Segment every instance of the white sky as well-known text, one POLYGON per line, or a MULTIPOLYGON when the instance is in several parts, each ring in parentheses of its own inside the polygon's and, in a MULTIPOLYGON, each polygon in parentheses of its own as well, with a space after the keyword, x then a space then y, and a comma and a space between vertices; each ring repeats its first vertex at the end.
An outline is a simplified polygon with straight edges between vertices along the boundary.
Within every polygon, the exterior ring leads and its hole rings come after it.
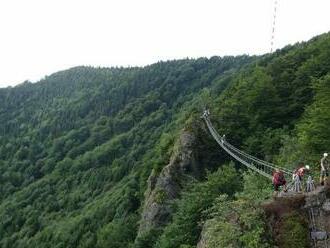
MULTIPOLYGON (((167 59, 221 55, 258 54, 269 53, 274 0, 86 0, 0 0, 0 87, 17 84, 27 80, 35 81, 56 71, 79 65, 114 66, 144 65, 167 59)), ((330 0, 279 0, 278 4, 275 47, 282 47, 287 44, 308 39, 316 35, 330 30, 330 0)))

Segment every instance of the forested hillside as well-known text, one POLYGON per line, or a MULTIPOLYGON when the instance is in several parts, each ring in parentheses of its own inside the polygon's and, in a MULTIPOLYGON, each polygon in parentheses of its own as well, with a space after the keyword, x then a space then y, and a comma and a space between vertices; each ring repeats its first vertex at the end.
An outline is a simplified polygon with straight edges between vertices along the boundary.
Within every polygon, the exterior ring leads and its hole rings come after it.
MULTIPOLYGON (((200 240, 202 231, 208 234, 212 247, 271 247, 274 241, 267 228, 263 214, 258 205, 270 196, 270 183, 229 162, 229 158, 218 149, 199 117, 205 105, 211 110, 211 116, 220 133, 225 133, 232 143, 261 158, 292 168, 301 160, 311 163, 315 172, 320 155, 330 147, 330 34, 324 34, 304 43, 289 46, 270 55, 255 57, 246 56, 191 59, 163 62, 140 68, 103 68, 77 67, 51 75, 36 83, 25 82, 15 87, 0 89, 0 247, 158 247, 195 247, 200 240), (168 213, 161 226, 149 228, 147 232, 138 234, 144 204, 149 187, 148 180, 164 174, 163 169, 177 153, 178 141, 184 129, 195 137, 196 171, 187 171, 183 180, 179 177, 180 192, 170 202, 168 213), (234 209, 238 221, 228 221, 234 214, 229 209, 234 209)), ((158 194, 157 203, 163 202, 166 195, 158 194)))

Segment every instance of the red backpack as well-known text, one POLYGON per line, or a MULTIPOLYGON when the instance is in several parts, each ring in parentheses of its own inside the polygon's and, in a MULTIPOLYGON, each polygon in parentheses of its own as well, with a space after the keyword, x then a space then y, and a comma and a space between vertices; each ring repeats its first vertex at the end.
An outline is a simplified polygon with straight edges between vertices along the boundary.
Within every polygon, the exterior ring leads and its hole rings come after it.
POLYGON ((275 172, 273 178, 274 176, 274 184, 279 185, 284 185, 286 182, 284 175, 282 171, 278 171, 280 172, 275 172))

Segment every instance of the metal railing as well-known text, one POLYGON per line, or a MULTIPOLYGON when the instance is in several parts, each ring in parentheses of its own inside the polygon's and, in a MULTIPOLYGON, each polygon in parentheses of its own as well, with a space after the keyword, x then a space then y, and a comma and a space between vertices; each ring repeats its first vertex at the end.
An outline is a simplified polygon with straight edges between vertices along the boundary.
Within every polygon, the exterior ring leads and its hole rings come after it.
MULTIPOLYGON (((242 151, 232 145, 226 141, 225 137, 220 135, 213 126, 210 120, 208 111, 204 111, 204 113, 202 116, 212 136, 220 146, 226 152, 237 161, 244 165, 248 168, 269 179, 272 180, 274 170, 278 170, 282 171, 285 176, 292 177, 292 172, 287 169, 257 158, 242 151)), ((287 190, 294 191, 296 184, 297 179, 287 184, 287 190)))

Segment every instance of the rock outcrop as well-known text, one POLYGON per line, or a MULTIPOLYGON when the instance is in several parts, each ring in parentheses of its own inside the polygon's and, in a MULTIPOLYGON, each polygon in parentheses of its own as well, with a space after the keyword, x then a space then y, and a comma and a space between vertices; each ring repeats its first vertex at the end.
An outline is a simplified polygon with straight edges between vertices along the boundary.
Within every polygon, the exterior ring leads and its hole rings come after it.
POLYGON ((164 167, 158 176, 156 174, 154 170, 148 178, 148 188, 145 194, 145 200, 138 232, 138 237, 147 232, 153 229, 164 226, 167 223, 172 212, 171 207, 171 202, 179 196, 182 188, 182 182, 184 177, 192 173, 196 170, 197 164, 194 152, 194 145, 196 141, 196 138, 192 132, 184 130, 181 134, 177 143, 176 148, 171 156, 169 164, 164 167))
POLYGON ((271 202, 264 205, 264 208, 267 215, 267 220, 276 244, 280 247, 289 247, 284 244, 291 243, 291 244, 296 240, 300 241, 304 239, 308 244, 305 246, 297 245, 297 247, 329 247, 330 243, 329 237, 330 231, 330 187, 318 187, 315 191, 308 193, 303 193, 291 195, 285 197, 281 197, 271 202), (290 224, 294 222, 300 223, 301 227, 300 232, 295 233, 298 228, 295 231, 290 224))
MULTIPOLYGON (((289 193, 263 203, 260 207, 264 210, 266 218, 264 221, 268 226, 269 238, 273 240, 273 245, 278 248, 295 247, 312 247, 317 248, 330 247, 330 187, 318 187, 315 191, 307 193, 289 193)), ((199 242, 196 248, 216 248, 214 241, 221 238, 221 230, 218 230, 216 219, 210 219, 204 223, 199 242)), ((233 226, 237 225, 236 221, 240 216, 231 215, 229 221, 233 226)), ((237 247, 237 244, 232 243, 233 247, 237 247)), ((235 242, 233 238, 232 242, 235 242)))
POLYGON ((319 187, 316 191, 306 194, 306 202, 304 206, 309 215, 309 229, 311 230, 310 234, 311 242, 314 247, 330 247, 330 241, 329 237, 330 233, 330 187, 319 187))

